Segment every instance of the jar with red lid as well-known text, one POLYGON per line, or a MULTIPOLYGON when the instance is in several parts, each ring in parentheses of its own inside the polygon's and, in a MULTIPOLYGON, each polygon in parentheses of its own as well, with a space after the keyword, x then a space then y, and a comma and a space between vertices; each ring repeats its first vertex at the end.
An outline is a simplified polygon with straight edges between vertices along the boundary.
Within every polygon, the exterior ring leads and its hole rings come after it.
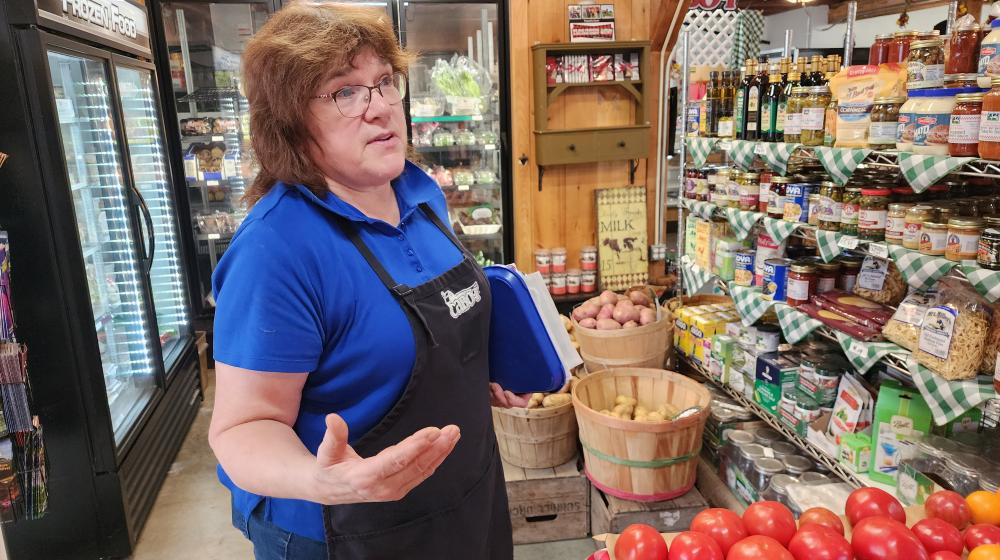
POLYGON ((889 46, 892 40, 892 34, 879 34, 881 35, 876 35, 875 40, 869 51, 869 65, 875 65, 888 62, 889 52, 889 46))
POLYGON ((905 63, 908 57, 910 48, 910 43, 918 37, 919 33, 915 31, 904 31, 894 33, 887 49, 888 53, 886 62, 895 63, 905 63))
POLYGON ((981 93, 957 94, 955 106, 952 111, 948 137, 948 143, 949 155, 957 157, 977 157, 979 149, 979 138, 980 122, 984 95, 981 93))
POLYGON ((979 157, 986 159, 1000 159, 1000 77, 994 77, 991 81, 991 90, 984 95, 982 104, 978 150, 979 157))
POLYGON ((978 71, 978 67, 980 51, 980 33, 981 29, 978 24, 973 23, 972 25, 954 30, 949 40, 949 52, 945 64, 945 74, 959 74, 974 73, 978 71))
POLYGON ((811 296, 817 293, 817 267, 813 262, 803 260, 794 262, 790 265, 787 279, 786 298, 786 303, 790 306, 795 307, 809 302, 811 296))

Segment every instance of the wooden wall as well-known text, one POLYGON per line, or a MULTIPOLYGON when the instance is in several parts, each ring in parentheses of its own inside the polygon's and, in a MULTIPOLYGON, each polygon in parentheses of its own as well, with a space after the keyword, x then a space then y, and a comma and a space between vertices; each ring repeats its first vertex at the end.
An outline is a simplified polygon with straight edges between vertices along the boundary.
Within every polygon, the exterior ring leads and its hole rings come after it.
MULTIPOLYGON (((579 0, 510 0, 511 93, 514 173, 514 229, 516 264, 524 271, 534 271, 533 251, 538 248, 564 246, 568 252, 567 264, 572 269, 578 261, 580 248, 596 242, 595 189, 629 185, 629 161, 545 167, 539 192, 539 171, 534 158, 532 91, 532 44, 568 42, 567 6, 579 0), (528 159, 525 165, 518 163, 523 154, 528 159)), ((552 128, 625 125, 633 123, 635 107, 625 92, 616 86, 602 88, 581 88, 563 93, 549 110, 549 123, 552 128)), ((655 27, 653 12, 658 10, 661 0, 615 0, 616 36, 618 40, 649 40, 655 27)), ((655 160, 639 160, 634 183, 647 186, 649 238, 653 241, 655 160)), ((658 71, 659 61, 657 52, 650 60, 650 75, 642 76, 645 91, 650 95, 653 125, 656 119, 658 71)), ((650 132, 650 152, 656 151, 656 127, 650 132)))

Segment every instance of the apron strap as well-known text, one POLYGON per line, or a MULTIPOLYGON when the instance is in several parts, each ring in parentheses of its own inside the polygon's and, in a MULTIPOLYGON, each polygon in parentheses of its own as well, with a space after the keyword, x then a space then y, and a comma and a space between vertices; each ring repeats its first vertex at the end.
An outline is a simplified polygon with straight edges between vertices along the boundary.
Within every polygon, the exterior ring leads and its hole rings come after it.
POLYGON ((419 208, 432 222, 456 247, 463 256, 467 255, 467 251, 449 227, 444 224, 430 206, 425 202, 423 202, 418 205, 419 208))

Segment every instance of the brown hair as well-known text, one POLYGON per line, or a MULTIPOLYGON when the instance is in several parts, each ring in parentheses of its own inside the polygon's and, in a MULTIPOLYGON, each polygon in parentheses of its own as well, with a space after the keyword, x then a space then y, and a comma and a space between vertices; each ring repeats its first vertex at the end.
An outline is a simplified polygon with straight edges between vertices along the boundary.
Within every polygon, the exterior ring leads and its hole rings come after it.
POLYGON ((412 56, 399 45, 386 14, 365 7, 297 2, 277 11, 249 42, 243 56, 244 90, 249 102, 251 142, 260 171, 243 197, 247 206, 252 206, 279 181, 291 184, 303 184, 322 197, 327 189, 323 175, 306 154, 305 146, 310 136, 303 120, 308 113, 307 106, 319 86, 336 72, 349 66, 357 55, 367 48, 387 61, 395 71, 404 72, 412 56))

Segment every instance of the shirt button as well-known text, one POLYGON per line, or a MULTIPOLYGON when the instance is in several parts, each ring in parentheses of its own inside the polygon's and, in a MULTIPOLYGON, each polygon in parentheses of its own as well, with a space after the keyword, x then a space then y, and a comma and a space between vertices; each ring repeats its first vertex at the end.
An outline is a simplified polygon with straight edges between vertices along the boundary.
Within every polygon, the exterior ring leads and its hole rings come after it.
POLYGON ((405 239, 406 238, 402 235, 399 235, 398 238, 400 241, 404 241, 405 239))
POLYGON ((421 266, 417 266, 416 269, 417 272, 423 272, 423 268, 421 266))
POLYGON ((411 249, 410 248, 407 252, 407 253, 409 256, 413 256, 414 255, 414 251, 411 249))

